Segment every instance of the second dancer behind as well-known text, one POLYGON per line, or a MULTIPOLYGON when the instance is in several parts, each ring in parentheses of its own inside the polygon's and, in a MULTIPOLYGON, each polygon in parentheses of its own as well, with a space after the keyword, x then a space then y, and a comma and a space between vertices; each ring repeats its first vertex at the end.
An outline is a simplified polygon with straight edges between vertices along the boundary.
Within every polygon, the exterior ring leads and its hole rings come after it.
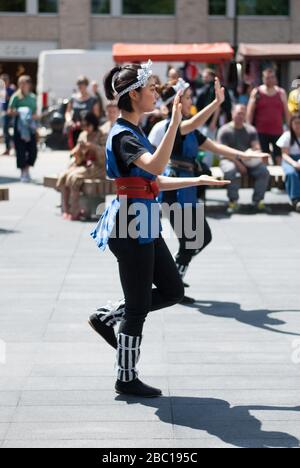
MULTIPOLYGON (((199 149, 219 155, 233 157, 242 160, 249 160, 249 158, 265 158, 267 154, 254 151, 242 152, 221 144, 217 143, 206 137, 198 130, 216 111, 222 104, 224 100, 224 90, 221 86, 218 77, 215 82, 215 101, 203 110, 194 116, 190 118, 193 102, 193 94, 189 84, 180 79, 175 87, 168 84, 162 88, 162 99, 169 107, 170 115, 169 119, 160 122, 154 126, 149 136, 150 141, 155 148, 159 147, 170 124, 172 108, 175 97, 178 92, 182 93, 180 100, 182 106, 183 120, 180 124, 177 133, 170 160, 164 174, 169 177, 192 178, 201 174, 201 166, 198 162, 199 149)), ((212 232, 205 217, 204 226, 204 242, 202 248, 195 250, 187 248, 187 243, 191 241, 184 236, 185 230, 181 228, 179 240, 179 250, 175 257, 176 264, 180 275, 183 281, 193 258, 205 249, 212 242, 212 232)), ((197 187, 192 186, 162 193, 162 201, 170 206, 177 202, 182 205, 183 211, 188 204, 193 204, 193 227, 196 228, 196 206, 199 200, 197 187)), ((185 296, 182 303, 193 303, 193 300, 185 296)), ((170 219, 172 226, 175 231, 175 224, 172 216, 170 219)))

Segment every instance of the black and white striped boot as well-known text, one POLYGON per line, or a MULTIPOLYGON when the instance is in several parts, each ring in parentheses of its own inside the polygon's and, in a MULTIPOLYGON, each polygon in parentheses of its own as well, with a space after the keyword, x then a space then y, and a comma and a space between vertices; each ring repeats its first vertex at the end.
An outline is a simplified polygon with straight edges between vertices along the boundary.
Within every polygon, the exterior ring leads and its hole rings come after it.
POLYGON ((161 390, 149 386, 145 384, 138 379, 138 373, 136 367, 140 357, 140 349, 142 337, 133 337, 120 333, 118 336, 117 361, 118 373, 118 379, 116 383, 115 389, 118 394, 123 394, 146 398, 152 398, 161 396, 162 394, 161 390))
POLYGON ((97 312, 90 317, 89 322, 90 326, 109 344, 115 349, 117 349, 117 340, 115 332, 114 327, 117 323, 121 321, 125 313, 125 304, 124 300, 114 303, 109 303, 105 306, 97 310, 97 312))
MULTIPOLYGON (((188 270, 189 266, 190 265, 186 265, 180 264, 177 260, 176 264, 179 274, 183 282, 184 288, 189 288, 189 286, 188 284, 184 282, 184 279, 188 270)), ((187 305, 191 305, 195 303, 196 302, 195 299, 189 297, 185 295, 181 302, 181 304, 187 305)))
POLYGON ((189 288, 190 287, 184 280, 185 277, 189 266, 187 265, 183 265, 177 262, 176 261, 176 265, 180 276, 183 282, 185 288, 189 288))

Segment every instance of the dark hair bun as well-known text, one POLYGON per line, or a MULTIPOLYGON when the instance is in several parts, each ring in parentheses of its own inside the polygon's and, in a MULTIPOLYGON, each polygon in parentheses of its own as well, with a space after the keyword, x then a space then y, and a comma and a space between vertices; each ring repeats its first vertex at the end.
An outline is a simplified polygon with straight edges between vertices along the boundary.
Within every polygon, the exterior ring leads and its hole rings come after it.
MULTIPOLYGON (((129 64, 122 67, 118 66, 113 68, 106 76, 104 80, 104 86, 106 98, 111 101, 116 98, 116 93, 120 93, 138 81, 138 71, 140 68, 140 64, 129 64)), ((119 99, 118 104, 119 109, 129 112, 133 111, 131 100, 129 94, 125 94, 119 99)), ((138 92, 141 88, 137 89, 138 92)))
POLYGON ((160 94, 163 101, 166 102, 168 101, 176 95, 176 91, 173 86, 167 85, 165 85, 162 89, 160 94))
POLYGON ((115 97, 115 92, 113 88, 113 81, 117 80, 116 79, 115 75, 122 70, 122 68, 118 66, 119 67, 114 67, 105 77, 104 82, 104 86, 106 98, 110 101, 113 101, 115 97))

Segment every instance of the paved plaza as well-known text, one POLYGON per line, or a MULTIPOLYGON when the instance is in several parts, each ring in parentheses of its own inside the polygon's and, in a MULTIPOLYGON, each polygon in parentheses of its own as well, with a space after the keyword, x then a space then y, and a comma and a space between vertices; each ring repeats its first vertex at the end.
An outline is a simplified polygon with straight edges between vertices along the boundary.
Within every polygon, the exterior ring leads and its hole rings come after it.
MULTIPOLYGON (((0 447, 106 447, 187 448, 210 447, 299 447, 300 433, 300 215, 286 210, 273 215, 235 215, 230 218, 221 214, 213 214, 209 219, 215 241, 203 254, 194 260, 186 280, 192 285, 188 293, 198 301, 193 307, 178 306, 151 314, 146 323, 140 368, 142 377, 148 383, 163 388, 164 398, 143 401, 117 396, 113 390, 115 378, 114 353, 87 325, 89 314, 109 299, 116 300, 122 297, 116 263, 110 252, 100 253, 89 234, 95 223, 69 223, 60 217, 58 193, 42 186, 43 175, 55 173, 66 168, 68 153, 42 152, 33 173, 34 182, 29 185, 19 184, 14 157, 0 159, 0 184, 10 188, 10 202, 0 202, 0 343, 6 350, 6 358, 0 365, 0 447)), ((222 191, 210 191, 209 198, 225 197, 222 191)), ((285 195, 268 195, 270 202, 272 197, 286 203, 285 195)), ((168 240, 172 252, 176 252, 176 241, 168 240)), ((249 191, 243 191, 243 198, 251 200, 249 191)))

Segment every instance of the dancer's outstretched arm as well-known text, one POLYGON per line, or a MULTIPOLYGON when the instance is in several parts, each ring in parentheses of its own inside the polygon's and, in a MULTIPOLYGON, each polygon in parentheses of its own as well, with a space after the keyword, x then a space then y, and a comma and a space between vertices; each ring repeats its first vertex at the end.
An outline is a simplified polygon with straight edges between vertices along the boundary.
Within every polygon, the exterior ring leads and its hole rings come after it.
POLYGON ((225 89, 221 86, 220 81, 217 77, 215 80, 215 93, 216 97, 214 101, 193 117, 189 119, 182 122, 180 126, 180 130, 182 135, 186 135, 201 127, 208 121, 210 117, 214 115, 215 113, 223 103, 225 100, 225 89))
POLYGON ((229 185, 232 181, 223 180, 219 180, 209 176, 203 175, 202 176, 190 178, 176 178, 163 176, 159 176, 157 179, 158 184, 161 191, 171 191, 176 190, 198 186, 204 186, 202 185, 211 186, 216 186, 221 187, 229 185))

